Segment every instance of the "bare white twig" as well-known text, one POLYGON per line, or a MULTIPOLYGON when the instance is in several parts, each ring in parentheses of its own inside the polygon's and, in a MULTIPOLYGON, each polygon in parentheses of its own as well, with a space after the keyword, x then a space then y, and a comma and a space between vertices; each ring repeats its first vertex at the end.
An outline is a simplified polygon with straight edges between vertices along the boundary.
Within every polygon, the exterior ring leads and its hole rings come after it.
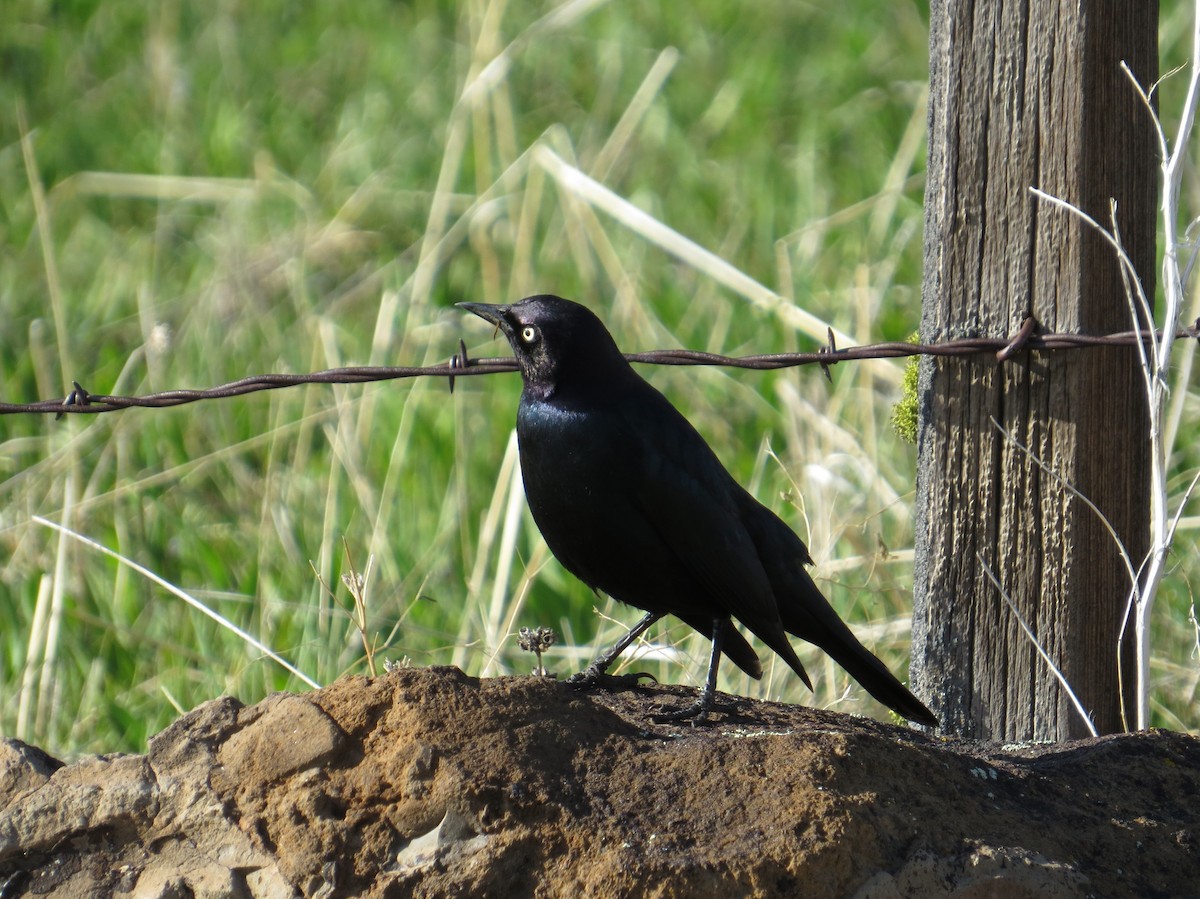
MULTIPOLYGON (((1166 444, 1164 422, 1169 391, 1167 373, 1175 336, 1174 327, 1180 320, 1184 303, 1185 287, 1180 265, 1179 196, 1189 140, 1200 95, 1200 4, 1198 0, 1193 17, 1193 40, 1190 78, 1174 146, 1162 156, 1161 215, 1164 246, 1162 277, 1163 287, 1163 330, 1154 347, 1154 367, 1145 370, 1150 418, 1151 465, 1150 504, 1151 547, 1137 603, 1135 627, 1138 659, 1137 728, 1149 727, 1149 674, 1150 614, 1160 584, 1165 574, 1177 514, 1172 518, 1169 508, 1167 461, 1171 447, 1166 444)), ((1154 114, 1157 130, 1164 130, 1154 114)))
POLYGON ((1091 717, 1083 706, 1067 679, 1050 657, 1020 613, 1015 603, 1008 594, 990 567, 977 551, 977 559, 984 572, 1008 606, 1026 635, 1059 682, 1093 737, 1099 736, 1091 717))
POLYGON ((1081 501, 1095 514, 1110 536, 1124 564, 1132 587, 1136 587, 1140 572, 1135 569, 1132 560, 1123 542, 1108 518, 1095 504, 1092 500, 1080 491, 1066 478, 1042 459, 1014 436, 996 419, 992 416, 991 421, 993 425, 1006 440, 1022 452, 1045 473, 1058 482, 1063 488, 1081 501))
MULTIPOLYGON (((1170 548, 1184 507, 1200 480, 1200 475, 1193 479, 1174 514, 1169 509, 1168 459, 1176 431, 1166 420, 1170 389, 1167 378, 1172 350, 1184 306, 1185 286, 1195 252, 1187 253, 1186 236, 1180 239, 1179 193, 1200 94, 1200 0, 1196 1, 1193 23, 1193 44, 1189 83, 1177 133, 1172 146, 1150 99, 1157 83, 1147 92, 1124 62, 1121 66, 1151 117, 1160 148, 1162 177, 1160 208, 1164 246, 1162 277, 1162 327, 1158 337, 1139 349, 1146 390, 1149 418, 1150 464, 1149 507, 1150 547, 1131 588, 1130 602, 1134 609, 1137 664, 1137 729, 1149 727, 1149 689, 1150 615, 1159 587, 1166 572, 1170 548), (1181 267, 1180 256, 1187 255, 1186 271, 1181 267)), ((1031 187, 1037 197, 1080 218, 1108 241, 1119 258, 1134 327, 1153 326, 1152 308, 1137 273, 1121 243, 1113 207, 1111 232, 1075 206, 1031 187)))

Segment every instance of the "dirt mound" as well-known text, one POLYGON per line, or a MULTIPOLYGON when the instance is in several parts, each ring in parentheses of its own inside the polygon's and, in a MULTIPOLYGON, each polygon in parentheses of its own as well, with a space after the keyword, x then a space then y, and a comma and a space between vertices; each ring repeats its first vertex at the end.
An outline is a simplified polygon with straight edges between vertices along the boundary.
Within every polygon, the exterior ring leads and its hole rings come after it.
POLYGON ((1179 897, 1200 895, 1200 739, 1160 731, 1034 748, 970 746, 843 714, 724 697, 711 724, 699 727, 655 724, 650 717, 660 704, 681 704, 686 691, 675 687, 581 696, 555 680, 531 677, 478 680, 444 668, 396 671, 377 679, 349 678, 309 695, 279 694, 249 708, 227 697, 199 707, 152 740, 147 756, 97 756, 67 766, 15 740, 0 744, 0 896, 366 896, 713 897, 746 896, 965 897, 1179 897))

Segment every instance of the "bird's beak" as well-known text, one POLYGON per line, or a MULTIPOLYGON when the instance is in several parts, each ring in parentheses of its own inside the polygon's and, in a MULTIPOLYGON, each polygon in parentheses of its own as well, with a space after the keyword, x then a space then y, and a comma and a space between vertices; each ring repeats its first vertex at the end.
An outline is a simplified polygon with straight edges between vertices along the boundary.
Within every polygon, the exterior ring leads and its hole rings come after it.
POLYGON ((477 303, 464 302, 456 304, 457 307, 464 309, 482 318, 503 330, 507 322, 504 316, 510 307, 503 305, 493 305, 477 303))

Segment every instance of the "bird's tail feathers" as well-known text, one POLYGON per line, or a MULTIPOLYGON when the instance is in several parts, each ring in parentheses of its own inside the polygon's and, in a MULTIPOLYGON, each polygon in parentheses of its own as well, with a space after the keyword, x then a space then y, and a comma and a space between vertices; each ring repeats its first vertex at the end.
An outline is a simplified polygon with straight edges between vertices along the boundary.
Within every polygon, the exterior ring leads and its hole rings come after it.
POLYGON ((735 627, 730 626, 726 628, 722 649, 722 653, 747 674, 755 680, 761 679, 763 673, 761 662, 756 653, 744 637, 735 627))
POLYGON ((910 692, 873 653, 864 647, 830 607, 826 604, 827 614, 821 615, 818 621, 815 616, 806 615, 807 620, 801 624, 784 620, 785 629, 817 645, 827 653, 844 669, 873 697, 910 721, 935 728, 940 724, 935 715, 910 692))
POLYGON ((761 628, 754 628, 755 634, 777 654, 786 661, 789 666, 800 678, 810 691, 814 690, 812 683, 805 669, 788 640, 784 631, 777 622, 771 629, 761 628))
MULTIPOLYGON (((734 627, 726 627, 721 653, 753 679, 760 680, 763 673, 761 662, 755 651, 740 632, 734 627)), ((695 615, 684 615, 676 615, 693 629, 711 638, 712 634, 712 623, 703 616, 695 615)))
POLYGON ((832 647, 823 647, 861 686, 877 700, 909 720, 930 727, 939 727, 938 718, 900 682, 877 657, 864 647, 851 635, 852 643, 842 642, 832 647))

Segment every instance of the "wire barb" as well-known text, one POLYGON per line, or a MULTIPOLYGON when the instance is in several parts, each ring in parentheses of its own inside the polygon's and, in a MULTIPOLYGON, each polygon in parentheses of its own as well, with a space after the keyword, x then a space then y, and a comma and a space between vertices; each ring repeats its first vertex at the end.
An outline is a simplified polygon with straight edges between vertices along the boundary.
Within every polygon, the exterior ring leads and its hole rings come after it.
POLYGON ((1033 335, 1039 323, 1031 314, 1027 314, 1020 329, 1011 342, 1003 349, 996 353, 997 362, 1005 362, 1022 349, 1033 335))
MULTIPOLYGON (((838 351, 836 344, 835 335, 831 326, 827 330, 827 346, 818 351, 819 352, 831 356, 836 356, 838 351)), ((832 361, 823 361, 819 363, 821 369, 828 383, 832 383, 830 368, 831 365, 836 364, 837 359, 832 359, 832 361)))
MULTIPOLYGON (((82 387, 78 381, 73 381, 73 389, 62 402, 63 407, 86 406, 90 405, 91 397, 87 390, 82 387)), ((55 416, 55 420, 61 420, 66 413, 65 410, 59 410, 55 416)))
POLYGON ((447 381, 450 394, 454 394, 455 375, 453 372, 460 370, 464 370, 469 367, 470 362, 466 345, 464 339, 460 338, 458 352, 451 356, 448 365, 452 373, 447 376, 447 381))

